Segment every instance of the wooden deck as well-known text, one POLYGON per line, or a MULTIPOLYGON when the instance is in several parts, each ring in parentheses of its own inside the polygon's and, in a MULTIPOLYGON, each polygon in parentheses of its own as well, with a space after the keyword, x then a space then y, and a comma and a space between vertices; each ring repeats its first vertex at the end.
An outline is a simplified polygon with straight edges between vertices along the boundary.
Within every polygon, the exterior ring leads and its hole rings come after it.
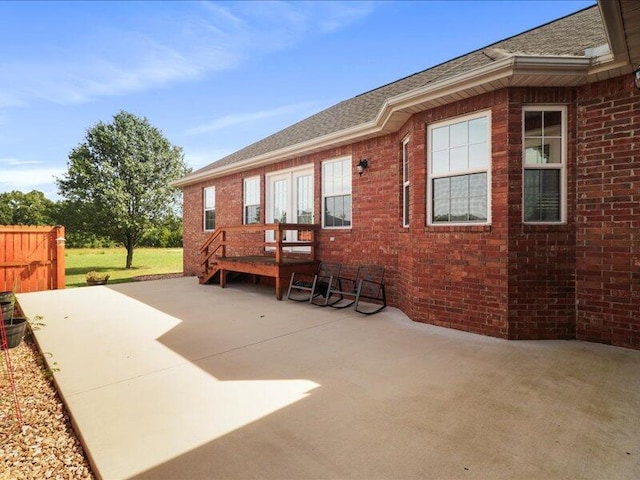
POLYGON ((240 257, 226 257, 217 259, 220 276, 220 285, 223 289, 226 285, 226 272, 237 272, 269 277, 274 278, 275 282, 276 296, 279 301, 282 297, 283 291, 288 285, 292 272, 303 273, 313 273, 316 262, 305 259, 300 259, 288 258, 284 259, 278 264, 273 256, 244 256, 240 257))
POLYGON ((210 235, 201 248, 203 273, 200 277, 200 283, 207 283, 218 275, 221 288, 226 287, 226 276, 229 271, 255 275, 256 282, 260 275, 275 278, 275 291, 277 299, 280 300, 293 272, 312 273, 315 269, 317 263, 315 257, 315 233, 319 226, 306 224, 263 224, 218 228, 210 235), (273 231, 273 242, 265 241, 267 231, 273 231))

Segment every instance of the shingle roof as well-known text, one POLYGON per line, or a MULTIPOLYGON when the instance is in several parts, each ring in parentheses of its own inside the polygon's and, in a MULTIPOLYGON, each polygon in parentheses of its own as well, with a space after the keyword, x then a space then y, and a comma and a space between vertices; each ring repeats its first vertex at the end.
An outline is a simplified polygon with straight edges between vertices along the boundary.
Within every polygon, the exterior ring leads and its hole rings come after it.
POLYGON ((608 43, 599 9, 596 5, 583 10, 433 67, 341 102, 225 157, 194 172, 193 175, 226 166, 319 137, 373 121, 386 100, 397 95, 488 65, 496 61, 495 53, 503 51, 513 54, 547 56, 585 56, 585 49, 600 46, 608 43))

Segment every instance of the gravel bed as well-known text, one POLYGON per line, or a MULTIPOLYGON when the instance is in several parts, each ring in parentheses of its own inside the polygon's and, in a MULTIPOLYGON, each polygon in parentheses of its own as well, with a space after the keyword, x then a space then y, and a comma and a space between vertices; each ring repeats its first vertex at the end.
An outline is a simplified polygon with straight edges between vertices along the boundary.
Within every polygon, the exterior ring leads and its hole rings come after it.
POLYGON ((18 424, 6 366, 5 352, 0 350, 0 434, 0 479, 95 479, 82 447, 71 426, 71 422, 52 382, 50 372, 45 368, 37 347, 27 333, 25 340, 19 346, 9 350, 10 359, 14 374, 14 380, 23 421, 22 429, 18 424))
POLYGON ((167 274, 162 274, 144 275, 132 277, 134 281, 143 281, 158 280, 176 278, 180 278, 184 276, 183 273, 171 273, 167 274))

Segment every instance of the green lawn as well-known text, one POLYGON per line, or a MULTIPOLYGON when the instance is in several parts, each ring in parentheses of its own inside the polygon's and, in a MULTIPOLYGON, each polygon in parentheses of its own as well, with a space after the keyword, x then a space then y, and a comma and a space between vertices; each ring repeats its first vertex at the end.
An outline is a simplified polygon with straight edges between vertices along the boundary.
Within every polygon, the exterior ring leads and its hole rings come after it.
POLYGON ((133 277, 144 275, 175 273, 182 273, 182 264, 183 252, 181 248, 136 248, 133 257, 133 267, 129 269, 124 268, 126 263, 126 250, 122 248, 98 248, 94 249, 67 249, 65 253, 66 279, 66 287, 86 286, 85 276, 88 271, 104 272, 110 274, 109 283, 121 283, 133 281, 133 277))

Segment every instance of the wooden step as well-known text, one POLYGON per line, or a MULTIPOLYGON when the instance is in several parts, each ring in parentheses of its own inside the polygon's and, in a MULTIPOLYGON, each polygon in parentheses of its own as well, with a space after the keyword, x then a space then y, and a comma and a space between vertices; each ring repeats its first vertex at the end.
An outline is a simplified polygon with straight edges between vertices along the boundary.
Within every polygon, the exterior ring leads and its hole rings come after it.
POLYGON ((215 276, 219 273, 219 270, 217 266, 212 266, 205 272, 198 276, 200 284, 204 284, 208 283, 213 280, 215 276))

